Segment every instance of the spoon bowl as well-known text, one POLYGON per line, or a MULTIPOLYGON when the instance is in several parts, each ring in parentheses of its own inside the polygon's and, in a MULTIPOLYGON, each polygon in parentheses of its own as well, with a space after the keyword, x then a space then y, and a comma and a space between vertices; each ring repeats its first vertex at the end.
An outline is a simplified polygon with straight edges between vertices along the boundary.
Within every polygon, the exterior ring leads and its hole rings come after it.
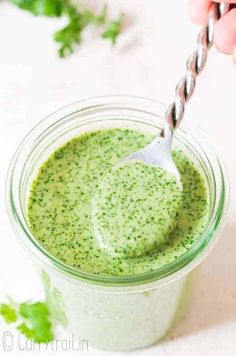
POLYGON ((165 131, 165 137, 158 136, 149 144, 144 148, 126 157, 118 163, 119 166, 123 164, 127 163, 131 161, 141 161, 148 164, 160 167, 160 168, 164 169, 172 174, 174 174, 177 180, 180 181, 180 174, 171 153, 172 139, 173 134, 168 127, 165 131))

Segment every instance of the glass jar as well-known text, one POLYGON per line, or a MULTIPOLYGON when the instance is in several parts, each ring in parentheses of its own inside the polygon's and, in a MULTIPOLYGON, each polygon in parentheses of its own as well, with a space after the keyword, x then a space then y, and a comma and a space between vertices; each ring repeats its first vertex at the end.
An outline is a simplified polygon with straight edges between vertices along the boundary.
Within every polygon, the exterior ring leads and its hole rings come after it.
POLYGON ((206 227, 197 241, 187 252, 172 262, 154 271, 133 276, 123 277, 116 277, 89 274, 69 266, 49 254, 36 240, 29 229, 27 218, 27 202, 31 184, 39 168, 54 150, 70 139, 85 132, 112 127, 133 128, 158 135, 163 126, 164 106, 157 102, 143 98, 123 96, 111 96, 83 100, 63 108, 49 116, 32 129, 20 145, 10 165, 7 188, 7 203, 10 219, 18 237, 40 267, 45 288, 47 302, 54 320, 63 324, 69 332, 81 339, 88 340, 88 344, 97 348, 119 351, 141 348, 154 343, 164 337, 178 318, 184 308, 193 270, 208 254, 216 240, 224 219, 228 198, 228 182, 224 166, 203 134, 197 129, 188 124, 187 119, 174 135, 173 146, 183 150, 196 165, 204 178, 210 195, 210 213, 206 227))

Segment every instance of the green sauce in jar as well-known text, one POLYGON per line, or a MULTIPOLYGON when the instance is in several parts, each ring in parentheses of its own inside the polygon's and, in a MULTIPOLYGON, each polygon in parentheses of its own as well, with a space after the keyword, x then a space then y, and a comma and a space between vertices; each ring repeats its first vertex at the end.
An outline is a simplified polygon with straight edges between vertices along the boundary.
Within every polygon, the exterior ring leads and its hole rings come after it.
MULTIPOLYGON (((183 191, 180 198, 174 182, 165 198, 164 204, 167 210, 163 213, 165 224, 157 224, 162 215, 158 211, 158 204, 154 204, 152 197, 155 198, 155 183, 149 191, 152 196, 148 204, 140 205, 145 211, 145 216, 140 227, 131 234, 126 234, 124 241, 131 241, 140 236, 140 244, 123 244, 125 249, 113 254, 114 250, 104 248, 99 242, 94 231, 95 224, 93 207, 94 201, 101 186, 106 183, 106 177, 117 162, 128 155, 146 146, 153 138, 151 134, 129 129, 109 129, 87 133, 75 138, 56 150, 42 166, 32 185, 28 205, 28 218, 31 229, 35 237, 47 251, 65 263, 83 271, 95 274, 103 274, 115 276, 121 276, 134 275, 151 271, 167 264, 186 252, 197 240, 205 227, 209 213, 209 199, 204 180, 198 170, 189 158, 180 150, 173 151, 174 159, 180 172, 183 185, 183 191), (173 191, 177 202, 168 199, 173 191), (157 226, 166 228, 162 233, 157 226), (147 211, 152 206, 154 210, 147 211), (148 242, 144 239, 148 236, 148 242)), ((146 177, 148 184, 155 176, 160 178, 163 172, 158 170, 152 173, 152 166, 148 166, 151 172, 142 173, 142 169, 138 169, 139 173, 137 181, 141 182, 146 177)), ((105 245, 112 246, 111 242, 117 240, 120 226, 114 226, 114 222, 110 221, 114 228, 111 241, 109 235, 103 234, 109 238, 105 245)), ((165 175, 158 181, 163 183, 169 179, 165 175)), ((141 196, 143 200, 148 190, 143 189, 141 196)), ((122 206, 114 209, 122 213, 122 206)), ((127 221, 119 217, 120 224, 127 221)), ((137 216, 142 216, 142 211, 137 211, 137 216)), ((132 199, 131 195, 127 195, 127 199, 132 199)), ((125 224, 121 227, 125 232, 125 224)), ((163 186, 164 192, 168 187, 163 186)))

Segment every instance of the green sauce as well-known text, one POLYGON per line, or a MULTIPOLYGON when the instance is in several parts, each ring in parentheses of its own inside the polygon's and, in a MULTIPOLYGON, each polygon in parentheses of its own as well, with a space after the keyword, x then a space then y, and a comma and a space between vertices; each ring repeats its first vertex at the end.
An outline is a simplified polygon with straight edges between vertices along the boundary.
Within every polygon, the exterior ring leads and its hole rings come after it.
POLYGON ((93 203, 92 213, 93 217, 92 221, 94 226, 94 234, 101 246, 108 250, 111 254, 118 256, 130 257, 142 255, 158 247, 166 241, 170 233, 177 225, 179 213, 182 203, 182 187, 173 174, 171 174, 161 168, 149 165, 143 162, 133 161, 114 168, 104 179, 97 190, 93 203))
MULTIPOLYGON (((93 199, 102 183, 115 164, 124 157, 146 146, 154 138, 150 134, 128 129, 108 129, 85 134, 75 138, 56 150, 42 166, 32 185, 28 205, 28 220, 33 234, 46 250, 63 262, 77 269, 95 274, 103 274, 117 276, 123 276, 143 273, 154 270, 174 260, 186 252, 197 240, 205 227, 209 213, 209 202, 208 193, 203 179, 198 170, 187 156, 181 151, 174 151, 173 155, 181 176, 183 187, 182 207, 180 209, 177 224, 164 241, 156 246, 152 246, 155 250, 139 256, 131 257, 117 256, 100 246, 94 232, 94 222, 92 216, 92 207, 93 199)), ((149 249, 149 245, 143 240, 139 247, 138 255, 149 249)), ((141 240, 146 237, 142 236, 141 240)))

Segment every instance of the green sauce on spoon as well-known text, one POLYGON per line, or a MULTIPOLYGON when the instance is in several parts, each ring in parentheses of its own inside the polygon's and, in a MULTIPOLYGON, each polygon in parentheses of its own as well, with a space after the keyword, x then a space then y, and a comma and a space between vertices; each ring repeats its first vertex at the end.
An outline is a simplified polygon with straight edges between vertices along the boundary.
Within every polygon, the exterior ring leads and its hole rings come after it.
POLYGON ((182 184, 178 181, 174 175, 159 167, 150 165, 140 161, 130 161, 115 168, 110 172, 100 184, 92 203, 92 220, 94 228, 94 234, 101 246, 112 254, 122 257, 130 257, 139 256, 153 250, 167 241, 169 234, 177 225, 179 214, 182 204, 182 184))

